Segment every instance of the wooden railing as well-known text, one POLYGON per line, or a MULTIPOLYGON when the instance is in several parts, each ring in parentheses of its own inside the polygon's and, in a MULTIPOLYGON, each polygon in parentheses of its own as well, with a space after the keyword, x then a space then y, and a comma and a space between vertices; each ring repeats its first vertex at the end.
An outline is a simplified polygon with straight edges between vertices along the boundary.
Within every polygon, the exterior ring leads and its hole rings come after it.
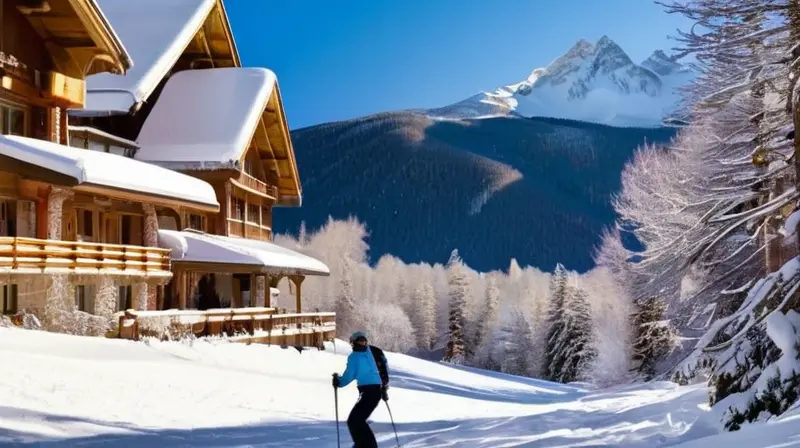
POLYGON ((119 315, 119 338, 137 340, 143 337, 153 337, 164 340, 175 339, 193 335, 197 337, 216 336, 227 336, 230 341, 237 342, 272 344, 287 346, 323 347, 323 342, 333 340, 336 330, 335 313, 321 313, 281 314, 274 308, 253 307, 236 309, 188 310, 140 311, 129 310, 119 315))
POLYGON ((278 192, 277 188, 275 186, 269 185, 262 181, 244 172, 241 173, 240 181, 247 187, 260 192, 273 198, 277 198, 278 192))
POLYGON ((0 271, 11 273, 69 273, 92 274, 146 274, 150 276, 171 276, 170 267, 170 250, 161 248, 124 245, 39 239, 16 237, 0 237, 0 271))

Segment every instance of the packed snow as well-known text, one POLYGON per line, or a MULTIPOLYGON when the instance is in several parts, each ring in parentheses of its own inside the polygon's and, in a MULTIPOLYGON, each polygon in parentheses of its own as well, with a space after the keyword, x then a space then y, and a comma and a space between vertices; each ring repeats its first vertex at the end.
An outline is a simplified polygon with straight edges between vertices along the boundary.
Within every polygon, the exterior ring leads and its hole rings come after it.
POLYGON ((510 116, 563 118, 624 127, 649 127, 662 125, 662 121, 678 107, 681 98, 679 89, 694 78, 695 74, 659 50, 638 65, 610 38, 604 36, 595 43, 580 39, 569 51, 545 68, 537 68, 521 82, 503 86, 493 91, 481 92, 455 104, 426 111, 433 117, 477 119, 481 117, 503 115, 510 116))
MULTIPOLYGON (((0 327, 0 387, 0 444, 37 444, 59 446, 93 446, 104 444, 119 447, 235 446, 286 447, 335 447, 337 442, 330 374, 344 369, 348 348, 341 340, 322 351, 227 343, 220 341, 138 342, 73 336, 0 327)), ((659 382, 596 390, 585 384, 564 385, 420 360, 404 355, 387 353, 393 378, 389 401, 400 441, 404 447, 622 446, 660 446, 703 447, 723 443, 729 448, 800 446, 800 413, 796 409, 768 422, 747 425, 738 433, 722 433, 717 415, 706 406, 707 393, 704 385, 680 387, 670 383, 659 382)), ((391 421, 384 403, 372 415, 372 425, 381 446, 395 446, 391 421)), ((344 420, 358 396, 355 387, 339 390, 342 446, 351 446, 344 420)))

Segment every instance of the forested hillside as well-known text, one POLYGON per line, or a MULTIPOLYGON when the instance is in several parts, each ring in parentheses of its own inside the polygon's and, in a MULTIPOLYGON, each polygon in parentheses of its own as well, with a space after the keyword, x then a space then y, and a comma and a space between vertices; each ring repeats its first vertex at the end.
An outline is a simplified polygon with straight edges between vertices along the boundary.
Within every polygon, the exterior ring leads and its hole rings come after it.
POLYGON ((483 271, 507 267, 510 259, 550 271, 559 261, 581 272, 592 267, 591 249, 599 243, 601 230, 615 220, 610 197, 619 190, 621 168, 631 157, 636 147, 646 142, 668 142, 675 132, 672 128, 647 129, 611 127, 567 120, 498 118, 474 120, 433 120, 417 113, 396 112, 296 130, 292 135, 304 191, 303 207, 275 210, 276 232, 296 232, 303 221, 308 229, 320 228, 330 216, 340 219, 353 215, 367 226, 372 262, 389 253, 407 262, 446 262, 452 250, 457 247, 466 264, 483 271))

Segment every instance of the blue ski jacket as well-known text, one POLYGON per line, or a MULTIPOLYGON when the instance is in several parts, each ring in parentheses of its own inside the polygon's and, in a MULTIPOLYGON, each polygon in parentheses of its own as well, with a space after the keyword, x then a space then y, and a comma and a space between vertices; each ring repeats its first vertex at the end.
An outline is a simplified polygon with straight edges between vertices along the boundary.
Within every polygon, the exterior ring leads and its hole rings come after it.
MULTIPOLYGON (((339 379, 339 387, 345 387, 355 379, 358 386, 377 385, 381 385, 382 383, 379 371, 371 350, 367 347, 364 351, 354 351, 348 356, 346 369, 339 379)), ((388 364, 384 355, 383 360, 388 370, 388 364)))

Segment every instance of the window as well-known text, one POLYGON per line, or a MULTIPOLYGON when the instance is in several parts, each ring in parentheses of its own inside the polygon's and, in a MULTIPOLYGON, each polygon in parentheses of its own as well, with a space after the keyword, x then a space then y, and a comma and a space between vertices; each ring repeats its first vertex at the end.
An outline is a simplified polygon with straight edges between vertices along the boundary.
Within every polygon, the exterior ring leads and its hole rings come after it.
POLYGON ((93 286, 89 285, 78 285, 75 289, 75 303, 78 310, 90 313, 93 313, 94 309, 94 290, 93 286))
POLYGON ((247 207, 248 212, 247 221, 250 222, 254 223, 258 223, 260 222, 259 215, 260 208, 258 205, 252 204, 248 204, 247 207))
POLYGON ((231 197, 232 210, 232 214, 231 218, 242 221, 244 218, 244 201, 235 197, 231 197))
POLYGON ((94 212, 91 210, 77 208, 76 210, 77 220, 77 236, 78 241, 93 241, 94 235, 94 212))
POLYGON ((132 286, 129 285, 125 286, 119 286, 119 292, 117 302, 117 311, 124 311, 132 308, 132 286))
POLYGON ((27 134, 26 129, 27 114, 25 110, 21 108, 17 108, 6 104, 0 104, 0 134, 25 136, 27 134))
POLYGON ((244 172, 249 175, 253 176, 253 168, 252 161, 248 159, 245 159, 244 164, 244 172))
POLYGON ((13 217, 11 214, 13 201, 0 201, 0 236, 15 236, 14 221, 13 217))
POLYGON ((6 285, 0 286, 0 314, 16 314, 18 310, 18 296, 17 285, 6 285))
POLYGON ((188 219, 188 228, 199 231, 205 231, 205 217, 201 215, 193 214, 189 214, 188 219))

